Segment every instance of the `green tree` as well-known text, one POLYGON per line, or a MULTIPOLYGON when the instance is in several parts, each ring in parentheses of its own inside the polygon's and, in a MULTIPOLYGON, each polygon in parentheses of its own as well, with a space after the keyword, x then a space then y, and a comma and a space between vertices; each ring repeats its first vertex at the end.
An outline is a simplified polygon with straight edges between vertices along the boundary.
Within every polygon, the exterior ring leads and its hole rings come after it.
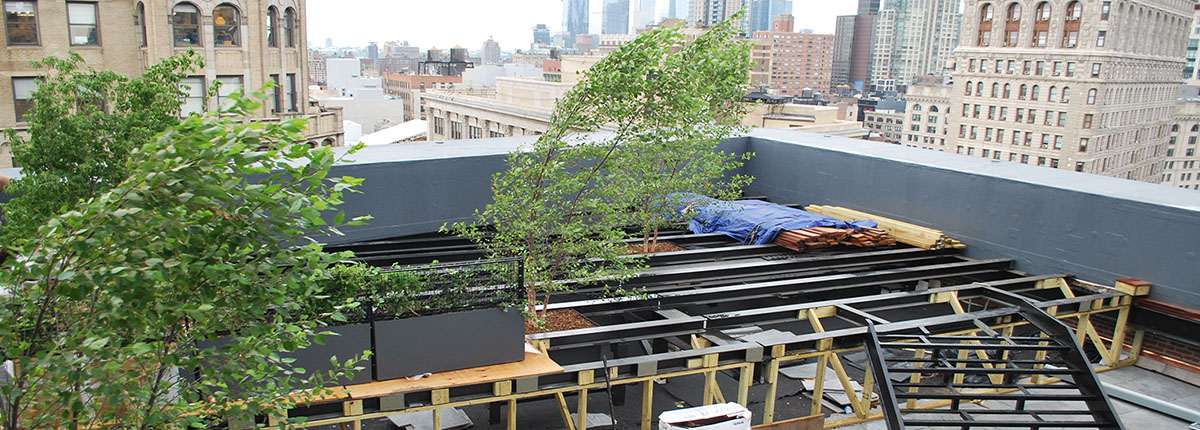
POLYGON ((681 191, 708 193, 736 188, 745 178, 720 186, 725 170, 739 165, 731 156, 715 152, 717 142, 733 133, 744 112, 737 101, 748 78, 749 46, 733 39, 737 32, 725 22, 689 44, 680 27, 660 28, 648 31, 589 68, 582 80, 558 102, 548 130, 526 151, 513 152, 508 158, 508 169, 493 176, 493 202, 476 214, 474 225, 458 224, 452 230, 477 242, 492 257, 518 257, 524 259, 529 313, 544 315, 551 294, 588 282, 604 281, 614 285, 638 272, 642 261, 627 255, 625 226, 632 222, 649 232, 671 221, 657 209, 665 196, 681 191), (587 134, 605 127, 612 133, 587 134))
POLYGON ((111 71, 82 68, 83 59, 72 51, 66 59, 50 57, 31 63, 46 72, 33 96, 33 105, 23 118, 29 124, 27 137, 11 129, 5 131, 16 164, 22 168, 23 177, 14 181, 8 192, 17 196, 2 207, 6 220, 0 231, 0 241, 10 246, 29 237, 50 218, 102 193, 124 180, 129 172, 126 160, 136 145, 149 140, 156 134, 180 122, 180 105, 185 94, 178 88, 181 80, 203 65, 203 59, 190 50, 149 67, 144 76, 129 78, 111 71))
POLYGON ((749 43, 738 38, 738 15, 713 27, 689 42, 678 28, 663 30, 664 45, 673 49, 659 57, 660 51, 645 61, 622 65, 621 74, 647 77, 624 85, 614 103, 624 103, 611 119, 620 126, 616 133, 622 143, 600 180, 599 190, 608 194, 605 198, 629 209, 627 224, 638 227, 643 252, 651 252, 657 243, 658 230, 685 221, 675 209, 686 203, 686 192, 722 198, 736 197, 751 178, 740 175, 726 176, 729 171, 741 167, 743 158, 717 150, 721 141, 745 130, 739 124, 749 109, 740 100, 746 90, 752 65, 749 43))
POLYGON ((0 350, 16 365, 16 376, 0 382, 0 415, 5 429, 81 428, 114 424, 122 428, 154 429, 207 426, 227 415, 271 414, 306 397, 280 397, 299 388, 309 388, 332 375, 309 375, 279 355, 320 341, 319 323, 343 318, 335 309, 318 317, 305 310, 305 303, 321 298, 317 273, 344 256, 325 253, 308 236, 362 221, 331 212, 361 179, 329 177, 329 169, 338 159, 329 148, 311 149, 298 141, 303 119, 276 124, 247 121, 260 103, 235 95, 226 110, 188 118, 135 149, 128 157, 128 177, 70 211, 50 219, 24 247, 18 247, 0 275, 8 294, 0 301, 0 350), (237 339, 225 347, 198 349, 196 342, 229 334, 237 339), (264 152, 251 152, 265 143, 276 144, 264 152))

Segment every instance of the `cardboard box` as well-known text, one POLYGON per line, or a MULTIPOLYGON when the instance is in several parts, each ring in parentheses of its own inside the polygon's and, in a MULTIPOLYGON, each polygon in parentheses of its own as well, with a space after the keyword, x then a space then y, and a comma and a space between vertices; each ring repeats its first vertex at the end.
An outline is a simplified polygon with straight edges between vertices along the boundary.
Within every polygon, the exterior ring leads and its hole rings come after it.
POLYGON ((725 403, 684 409, 673 410, 664 412, 659 415, 659 430, 751 430, 751 412, 737 403, 725 403))

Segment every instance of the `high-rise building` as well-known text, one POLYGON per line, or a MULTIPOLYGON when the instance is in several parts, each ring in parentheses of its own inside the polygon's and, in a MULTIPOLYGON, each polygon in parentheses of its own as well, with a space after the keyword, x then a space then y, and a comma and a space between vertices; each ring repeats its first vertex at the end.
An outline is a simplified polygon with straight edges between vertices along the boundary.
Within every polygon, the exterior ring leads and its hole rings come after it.
POLYGON ((1192 98, 1179 101, 1176 106, 1173 123, 1168 134, 1168 140, 1161 183, 1165 185, 1200 190, 1200 151, 1197 140, 1200 139, 1200 99, 1192 98))
POLYGON ((823 34, 799 33, 793 32, 794 19, 789 13, 775 17, 771 31, 754 32, 753 38, 759 47, 755 63, 761 65, 762 49, 766 46, 770 46, 769 77, 768 81, 775 94, 800 97, 805 89, 812 91, 826 92, 831 89, 830 80, 832 71, 833 49, 833 35, 823 34))
MULTIPOLYGON (((225 97, 244 88, 258 90, 269 82, 276 85, 266 102, 252 113, 256 120, 275 121, 302 118, 310 120, 304 138, 318 145, 341 145, 342 137, 340 110, 325 111, 308 103, 309 59, 303 0, 292 2, 285 6, 278 2, 250 2, 238 7, 228 3, 146 2, 131 0, 112 0, 101 2, 61 2, 24 0, 3 2, 9 18, 0 68, 0 99, 11 101, 0 105, 0 128, 13 128, 20 132, 26 128, 23 117, 32 104, 31 96, 45 70, 31 67, 28 60, 49 56, 66 57, 69 51, 80 52, 86 66, 130 76, 142 75, 149 66, 190 47, 205 57, 204 66, 182 80, 187 94, 183 101, 184 114, 217 109, 225 97), (218 93, 209 97, 207 90, 221 83, 218 93)), ((0 145, 0 167, 12 166, 6 145, 0 145)))
POLYGON ((1051 0, 1002 4, 985 1, 968 1, 960 45, 955 51, 954 88, 952 92, 950 136, 956 137, 954 150, 964 154, 1151 182, 1163 181, 1163 157, 1188 148, 1185 142, 1169 143, 1171 120, 1175 111, 1193 13, 1193 2, 1176 0, 1114 1, 1051 0))
POLYGON ((834 49, 834 54, 831 84, 835 86, 840 85, 847 85, 851 83, 850 76, 850 64, 852 60, 854 36, 855 15, 848 15, 846 16, 838 16, 836 19, 834 49))
POLYGON ((544 24, 537 24, 533 29, 533 45, 548 45, 552 43, 552 37, 549 28, 544 24))
POLYGON ((1188 43, 1185 54, 1186 63, 1184 68, 1183 77, 1189 85, 1200 85, 1200 59, 1197 54, 1200 49, 1200 3, 1194 6, 1194 14, 1189 33, 1190 37, 1188 43))
POLYGON ((870 84, 874 89, 882 91, 902 91, 918 76, 941 71, 952 57, 954 49, 958 45, 959 31, 962 16, 959 10, 960 0, 889 0, 880 11, 875 25, 870 68, 870 84))
POLYGON ((744 0, 692 0, 690 14, 689 25, 694 28, 706 28, 725 20, 729 18, 742 9, 744 4, 744 0))
POLYGON ((484 43, 481 52, 481 60, 483 64, 490 65, 499 64, 501 60, 501 49, 499 43, 490 37, 484 43))
POLYGON ((589 0, 563 0, 563 31, 569 34, 566 39, 570 44, 578 34, 589 34, 589 19, 590 15, 589 0))
POLYGON ((378 44, 375 42, 369 42, 367 49, 367 57, 372 60, 380 58, 380 53, 378 44))
POLYGON ((656 23, 656 4, 655 0, 632 0, 633 12, 631 16, 632 20, 630 27, 631 30, 641 30, 656 23))
POLYGON ((333 42, 332 38, 328 37, 325 40, 325 46, 326 48, 330 48, 333 47, 333 42))
POLYGON ((773 18, 781 14, 791 14, 793 5, 791 0, 749 0, 749 18, 747 21, 747 27, 750 32, 759 31, 767 31, 771 29, 771 25, 773 18))
POLYGON ((630 32, 630 0, 604 0, 603 7, 602 23, 601 34, 626 34, 630 32))
POLYGON ((685 20, 690 18, 690 0, 666 0, 669 4, 667 18, 673 18, 685 20))

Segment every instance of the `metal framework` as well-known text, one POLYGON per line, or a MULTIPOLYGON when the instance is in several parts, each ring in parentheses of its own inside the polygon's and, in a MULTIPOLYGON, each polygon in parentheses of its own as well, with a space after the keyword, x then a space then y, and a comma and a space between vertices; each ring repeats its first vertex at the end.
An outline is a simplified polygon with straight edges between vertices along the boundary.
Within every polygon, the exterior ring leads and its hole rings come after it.
MULTIPOLYGON (((600 326, 526 336, 528 341, 563 366, 563 373, 423 391, 381 394, 371 398, 342 398, 295 409, 289 415, 309 417, 308 425, 344 424, 357 428, 361 420, 420 411, 444 408, 491 404, 496 419, 505 405, 507 428, 516 430, 518 401, 553 401, 559 406, 566 429, 582 428, 589 392, 608 390, 620 402, 628 387, 641 387, 641 429, 651 429, 654 381, 703 375, 702 403, 733 401, 748 406, 751 386, 766 388, 762 409, 752 408, 765 424, 795 416, 777 416, 781 367, 807 361, 817 361, 816 381, 810 397, 812 415, 821 413, 825 379, 834 378, 848 396, 854 417, 826 422, 827 429, 881 418, 890 414, 887 390, 918 388, 915 398, 898 392, 906 410, 919 411, 952 406, 963 399, 940 398, 917 387, 897 385, 880 376, 886 369, 857 370, 844 356, 871 344, 883 348, 913 340, 888 337, 918 335, 937 341, 973 337, 988 345, 957 349, 975 352, 979 365, 988 360, 1001 361, 979 370, 968 358, 950 357, 948 362, 956 365, 950 388, 959 375, 979 373, 1010 383, 971 388, 971 395, 1025 395, 1038 386, 1063 382, 1056 374, 1035 374, 1013 387, 1014 369, 1044 369, 1021 362, 1024 353, 992 353, 1002 347, 992 337, 1008 336, 1014 340, 1010 349, 1019 350, 1028 330, 1040 330, 1061 348, 1063 339, 1095 345, 1105 360, 1095 371, 1132 365, 1140 354, 1142 333, 1135 330, 1128 358, 1121 358, 1132 293, 1076 280, 1065 274, 1035 276, 1010 270, 1010 259, 977 260, 958 255, 955 250, 931 251, 913 248, 837 249, 797 253, 772 245, 746 246, 712 235, 674 234, 667 239, 688 250, 650 257, 647 273, 622 287, 645 289, 645 295, 604 299, 599 288, 583 288, 555 300, 552 309, 573 309, 600 326), (1108 313, 1116 322, 1115 341, 1100 337, 1090 323, 1091 316, 1108 313), (1054 326, 1032 316, 1032 309, 1074 324, 1075 329, 1054 326), (719 373, 736 379, 736 391, 723 390, 718 382, 719 373), (733 332, 767 330, 752 341, 739 339, 733 332), (881 409, 873 407, 873 391, 882 390, 881 409), (565 396, 575 394, 575 421, 565 396)), ((451 254, 474 259, 478 252, 456 239, 430 236, 348 245, 373 264, 412 263, 447 260, 451 254)), ((1071 356, 1072 372, 1087 367, 1071 356)))

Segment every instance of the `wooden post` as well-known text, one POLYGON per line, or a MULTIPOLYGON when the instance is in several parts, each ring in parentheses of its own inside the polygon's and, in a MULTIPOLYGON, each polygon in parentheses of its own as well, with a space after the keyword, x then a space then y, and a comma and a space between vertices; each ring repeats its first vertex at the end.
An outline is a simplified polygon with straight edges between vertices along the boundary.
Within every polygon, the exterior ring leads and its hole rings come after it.
MULTIPOLYGON (((921 373, 918 369, 925 363, 919 362, 915 362, 913 366, 915 371, 910 375, 910 384, 917 384, 921 382, 921 373)), ((927 353, 925 349, 920 349, 915 352, 914 357, 916 359, 923 359, 927 353)), ((916 408, 916 398, 909 398, 906 403, 906 408, 911 409, 916 408)), ((916 393, 920 390, 916 387, 909 387, 909 393, 916 393)))
POLYGON ((765 402, 763 424, 771 424, 774 420, 774 416, 778 383, 779 360, 773 357, 767 361, 767 365, 764 374, 768 385, 765 402))
POLYGON ((562 392, 556 392, 555 395, 559 407, 561 418, 563 419, 566 430, 576 430, 574 422, 571 418, 569 410, 562 392))
POLYGON ((1124 340, 1126 336, 1127 324, 1130 313, 1132 300, 1132 296, 1123 296, 1121 299, 1121 305, 1124 306, 1119 312, 1114 328, 1114 332, 1110 352, 1110 356, 1114 361, 1109 365, 1114 365, 1120 361, 1120 355, 1123 351, 1124 340))
MULTIPOLYGON (((576 415, 576 429, 587 429, 586 420, 588 404, 588 389, 579 389, 576 415)), ((585 386, 594 382, 594 371, 589 370, 585 371, 580 371, 578 375, 578 382, 580 386, 585 386)))
POLYGON ((652 403, 654 380, 647 380, 642 382, 642 402, 641 421, 640 426, 641 430, 651 430, 653 407, 652 403))
MULTIPOLYGON (((822 413, 822 406, 823 388, 826 371, 829 359, 830 352, 827 351, 819 356, 814 382, 814 387, 811 402, 811 411, 810 415, 816 415, 822 413)), ((819 344, 825 342, 822 339, 819 344)))
POLYGON ((753 368, 754 364, 750 363, 740 369, 739 378, 739 385, 737 402, 744 407, 748 407, 748 392, 752 382, 753 368))
MULTIPOLYGON (((431 391, 431 403, 435 405, 445 404, 449 402, 449 389, 439 389, 431 391)), ((441 421, 441 409, 433 409, 433 426, 434 430, 442 430, 441 421)), ((356 428, 355 430, 360 430, 356 428)))
POLYGON ((516 416, 517 410, 517 402, 515 398, 513 399, 509 399, 507 403, 507 430, 517 430, 517 420, 516 416))

